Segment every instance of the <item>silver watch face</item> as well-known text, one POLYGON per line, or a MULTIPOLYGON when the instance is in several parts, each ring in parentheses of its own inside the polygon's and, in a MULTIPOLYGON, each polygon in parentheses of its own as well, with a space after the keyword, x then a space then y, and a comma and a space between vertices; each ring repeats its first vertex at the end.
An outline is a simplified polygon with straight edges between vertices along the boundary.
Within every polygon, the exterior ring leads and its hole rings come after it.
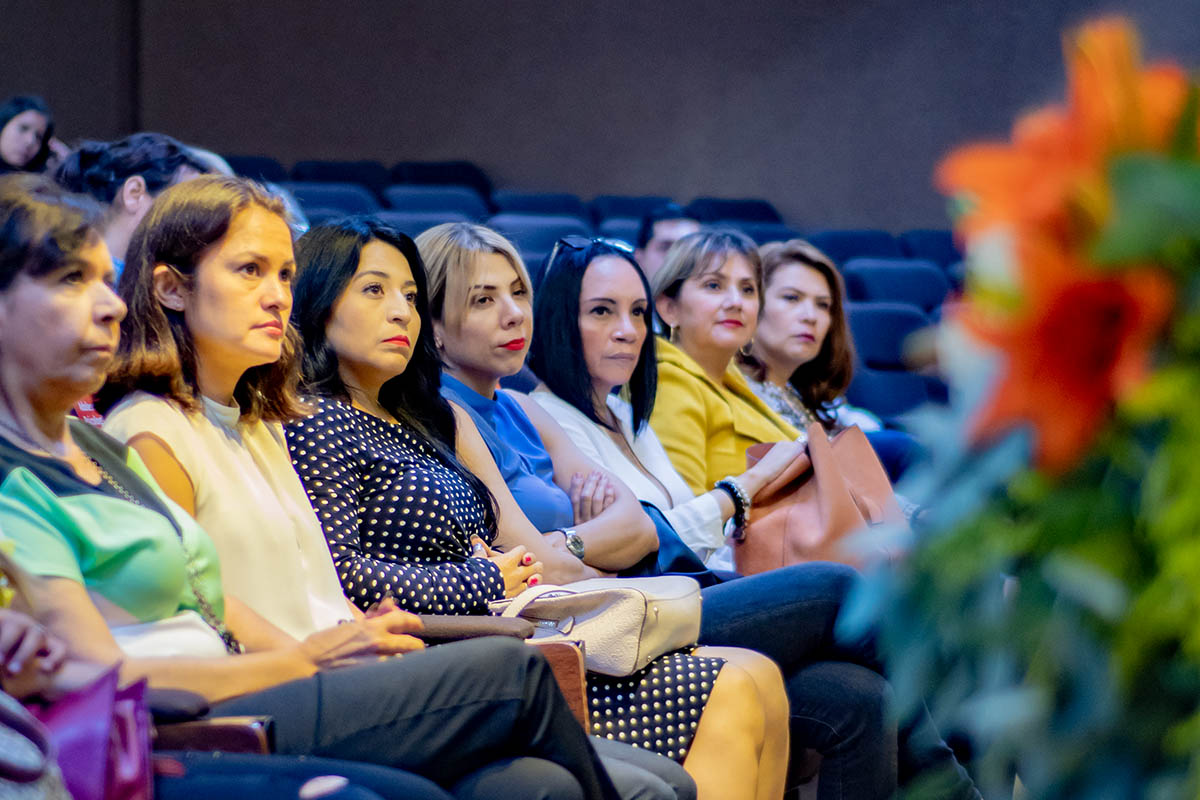
POLYGON ((585 548, 583 540, 577 533, 572 530, 563 530, 566 546, 569 552, 576 557, 582 560, 584 556, 585 548))

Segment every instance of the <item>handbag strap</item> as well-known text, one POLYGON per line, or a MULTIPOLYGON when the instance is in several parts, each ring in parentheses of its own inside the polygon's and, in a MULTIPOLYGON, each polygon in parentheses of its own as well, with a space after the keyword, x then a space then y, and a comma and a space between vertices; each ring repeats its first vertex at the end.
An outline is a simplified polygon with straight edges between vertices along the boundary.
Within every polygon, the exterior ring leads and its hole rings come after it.
POLYGON ((512 599, 502 613, 500 617, 517 617, 533 602, 542 596, 551 592, 560 592, 574 595, 574 592, 559 585, 547 584, 528 588, 512 599))

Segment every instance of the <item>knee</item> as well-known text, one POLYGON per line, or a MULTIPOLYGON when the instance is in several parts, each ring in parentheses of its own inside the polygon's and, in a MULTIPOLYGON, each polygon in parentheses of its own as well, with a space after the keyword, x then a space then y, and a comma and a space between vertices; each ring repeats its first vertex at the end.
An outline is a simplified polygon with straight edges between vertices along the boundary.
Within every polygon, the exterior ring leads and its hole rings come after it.
POLYGON ((763 703, 754 679, 748 670, 740 664, 728 661, 723 666, 714 684, 700 724, 706 723, 728 733, 736 731, 739 735, 749 737, 758 747, 764 742, 766 731, 766 717, 763 703))
POLYGON ((579 783, 568 770, 558 764, 539 758, 521 757, 493 763, 472 773, 452 788, 456 800, 576 800, 584 800, 584 793, 579 783))

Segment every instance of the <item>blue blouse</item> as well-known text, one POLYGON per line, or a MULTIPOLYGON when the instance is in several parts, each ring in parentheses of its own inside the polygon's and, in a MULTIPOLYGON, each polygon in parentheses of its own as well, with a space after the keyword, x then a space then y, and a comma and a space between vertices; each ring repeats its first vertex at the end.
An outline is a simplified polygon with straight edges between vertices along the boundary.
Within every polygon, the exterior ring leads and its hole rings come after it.
POLYGON ((442 374, 442 393, 445 398, 461 406, 471 415, 517 503, 533 525, 543 532, 572 526, 574 514, 570 496, 554 483, 553 464, 538 432, 520 405, 503 391, 496 391, 494 399, 484 397, 447 373, 442 374))

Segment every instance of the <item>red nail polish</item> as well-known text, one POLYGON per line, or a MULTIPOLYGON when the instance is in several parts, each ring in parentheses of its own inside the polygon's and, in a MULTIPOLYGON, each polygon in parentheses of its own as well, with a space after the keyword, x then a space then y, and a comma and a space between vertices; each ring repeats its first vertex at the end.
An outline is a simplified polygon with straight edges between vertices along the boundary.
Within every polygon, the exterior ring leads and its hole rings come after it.
POLYGON ((523 557, 522 561, 523 565, 527 566, 533 563, 533 556, 528 554, 523 557))
POLYGON ((539 578, 535 576, 530 578, 527 583, 531 586, 537 586, 540 582, 539 578))

